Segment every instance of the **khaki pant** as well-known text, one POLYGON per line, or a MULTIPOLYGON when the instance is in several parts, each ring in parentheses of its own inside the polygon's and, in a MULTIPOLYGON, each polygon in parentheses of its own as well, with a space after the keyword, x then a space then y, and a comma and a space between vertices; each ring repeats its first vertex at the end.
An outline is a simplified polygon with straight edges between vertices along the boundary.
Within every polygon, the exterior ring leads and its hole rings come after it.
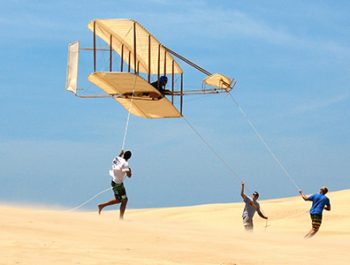
POLYGON ((248 217, 249 216, 244 216, 243 219, 243 224, 246 230, 253 230, 253 222, 252 218, 248 217))

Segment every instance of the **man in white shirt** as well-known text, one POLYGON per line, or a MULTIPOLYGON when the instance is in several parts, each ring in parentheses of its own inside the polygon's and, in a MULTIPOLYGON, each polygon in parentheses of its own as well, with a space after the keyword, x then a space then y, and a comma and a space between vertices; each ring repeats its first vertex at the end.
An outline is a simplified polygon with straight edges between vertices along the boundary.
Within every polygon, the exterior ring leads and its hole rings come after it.
POLYGON ((123 219, 126 207, 128 200, 125 188, 123 183, 126 176, 131 177, 132 173, 127 161, 131 158, 131 152, 129 151, 124 152, 123 149, 120 154, 112 160, 112 168, 109 172, 112 178, 111 186, 112 186, 114 193, 115 199, 109 201, 98 205, 98 210, 100 215, 103 208, 107 206, 116 204, 121 203, 120 210, 120 219, 123 219))
POLYGON ((253 229, 253 218, 256 211, 260 217, 264 219, 268 219, 268 217, 264 216, 260 209, 260 205, 257 200, 259 196, 259 193, 255 191, 252 195, 252 197, 251 198, 247 196, 244 192, 244 183, 242 180, 241 187, 241 196, 245 204, 245 208, 244 208, 242 216, 243 220, 243 224, 246 231, 252 231, 253 229))

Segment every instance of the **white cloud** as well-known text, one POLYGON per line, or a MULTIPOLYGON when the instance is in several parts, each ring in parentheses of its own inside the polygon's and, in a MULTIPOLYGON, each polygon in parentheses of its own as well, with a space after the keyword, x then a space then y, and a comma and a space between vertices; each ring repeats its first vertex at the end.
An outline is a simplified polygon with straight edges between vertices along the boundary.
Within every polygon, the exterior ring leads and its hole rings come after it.
POLYGON ((226 9, 202 2, 188 2, 180 8, 171 8, 171 3, 166 12, 156 13, 157 21, 154 20, 154 14, 143 15, 148 18, 150 24, 157 23, 160 21, 166 21, 160 25, 155 25, 155 27, 167 28, 172 24, 171 33, 177 38, 184 35, 190 35, 206 37, 220 41, 232 41, 232 39, 239 39, 246 38, 291 48, 303 49, 329 53, 338 56, 350 56, 348 47, 332 39, 315 39, 295 34, 289 24, 283 24, 283 21, 277 26, 271 22, 251 15, 236 9, 226 9))
MULTIPOLYGON (((231 41, 235 39, 247 38, 253 41, 259 41, 294 48, 300 48, 329 53, 342 57, 350 55, 349 49, 344 45, 334 40, 328 39, 314 39, 296 35, 288 24, 281 22, 278 27, 270 21, 255 17, 240 10, 232 8, 232 3, 221 2, 221 6, 208 1, 183 1, 153 0, 147 2, 137 1, 133 5, 124 0, 118 5, 123 8, 113 12, 113 8, 119 6, 111 1, 102 3, 97 6, 85 4, 82 9, 81 3, 72 3, 68 1, 60 1, 53 6, 48 4, 43 4, 31 8, 31 12, 27 11, 25 4, 22 10, 13 7, 9 12, 2 15, 0 19, 4 36, 8 35, 14 38, 43 38, 48 35, 57 38, 63 37, 76 32, 80 27, 82 32, 87 29, 83 25, 87 24, 89 19, 94 19, 90 15, 99 16, 104 13, 106 17, 130 17, 139 20, 146 28, 155 29, 165 33, 161 35, 172 35, 168 38, 174 38, 179 40, 192 35, 222 41, 231 41), (78 12, 85 12, 80 16, 69 16, 78 12), (15 14, 18 19, 12 19, 15 14), (137 8, 130 8, 136 4, 137 8), (107 6, 112 7, 107 10, 107 6)), ((191 40, 187 38, 187 42, 191 40)))
POLYGON ((310 102, 309 102, 306 104, 300 105, 296 107, 293 111, 293 113, 299 114, 307 112, 317 111, 337 104, 347 100, 349 99, 349 95, 347 95, 341 94, 343 95, 338 95, 331 98, 325 99, 321 99, 310 102))

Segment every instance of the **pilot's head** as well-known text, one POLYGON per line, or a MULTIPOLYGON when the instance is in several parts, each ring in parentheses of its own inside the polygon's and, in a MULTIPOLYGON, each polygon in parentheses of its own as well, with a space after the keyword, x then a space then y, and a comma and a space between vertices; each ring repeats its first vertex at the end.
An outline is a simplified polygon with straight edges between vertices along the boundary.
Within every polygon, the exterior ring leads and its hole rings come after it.
POLYGON ((165 76, 161 76, 159 80, 160 84, 164 86, 167 84, 168 78, 165 76))

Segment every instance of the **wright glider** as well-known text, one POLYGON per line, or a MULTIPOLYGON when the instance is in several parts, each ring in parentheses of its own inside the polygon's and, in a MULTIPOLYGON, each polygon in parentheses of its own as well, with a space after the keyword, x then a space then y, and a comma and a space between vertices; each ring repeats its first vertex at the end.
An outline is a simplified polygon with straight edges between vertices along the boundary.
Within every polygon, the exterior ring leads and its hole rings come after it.
POLYGON ((212 74, 194 63, 161 44, 155 37, 136 21, 129 19, 97 19, 89 22, 88 27, 93 33, 93 48, 87 49, 80 48, 80 43, 77 41, 70 44, 68 48, 68 59, 66 89, 72 92, 79 97, 87 98, 102 97, 97 95, 83 96, 78 94, 78 76, 79 50, 91 50, 93 54, 93 72, 88 75, 88 80, 106 93, 105 97, 112 97, 132 114, 146 118, 177 118, 182 117, 183 105, 183 97, 187 95, 206 94, 229 93, 235 84, 235 81, 222 74, 212 74), (202 88, 191 90, 184 89, 183 70, 174 57, 202 72, 206 75, 202 83, 202 88), (97 72, 97 52, 103 50, 109 52, 109 71, 97 72), (158 80, 158 87, 151 84, 154 79, 159 80, 163 76, 170 80, 166 95, 162 91, 158 80), (96 48, 97 35, 108 45, 107 49, 96 48), (113 54, 118 53, 120 60, 120 64, 114 67, 113 54), (177 79, 181 79, 179 84, 175 84, 177 79), (118 72, 112 69, 118 67, 118 72), (178 101, 177 107, 175 101, 178 101))

